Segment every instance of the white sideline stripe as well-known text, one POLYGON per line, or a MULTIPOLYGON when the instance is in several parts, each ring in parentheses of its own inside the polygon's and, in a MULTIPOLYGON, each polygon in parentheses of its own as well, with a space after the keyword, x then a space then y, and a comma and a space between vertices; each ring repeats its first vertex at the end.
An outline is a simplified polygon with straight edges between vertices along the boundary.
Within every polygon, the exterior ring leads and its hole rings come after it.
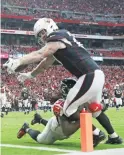
POLYGON ((7 147, 16 148, 29 149, 41 150, 50 151, 62 152, 71 153, 77 153, 82 151, 77 151, 62 149, 52 148, 44 147, 40 147, 34 146, 36 147, 32 146, 27 146, 19 145, 5 144, 0 144, 1 147, 7 147))
MULTIPOLYGON (((92 152, 77 152, 76 155, 108 155, 112 154, 113 155, 124 155, 124 148, 120 148, 116 149, 112 149, 100 150, 96 150, 92 152)), ((57 154, 60 155, 75 155, 74 151, 73 153, 61 154, 57 154)))

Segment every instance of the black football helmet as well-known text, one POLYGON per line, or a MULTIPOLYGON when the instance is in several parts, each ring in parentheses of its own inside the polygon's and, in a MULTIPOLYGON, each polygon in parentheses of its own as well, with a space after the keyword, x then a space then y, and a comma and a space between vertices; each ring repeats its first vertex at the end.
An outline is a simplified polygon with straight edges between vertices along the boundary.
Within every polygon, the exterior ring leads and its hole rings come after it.
POLYGON ((65 99, 66 98, 69 91, 76 83, 76 79, 70 78, 66 78, 62 80, 61 83, 61 87, 62 97, 65 99))
POLYGON ((27 94, 28 90, 25 86, 22 90, 22 92, 26 92, 27 94))

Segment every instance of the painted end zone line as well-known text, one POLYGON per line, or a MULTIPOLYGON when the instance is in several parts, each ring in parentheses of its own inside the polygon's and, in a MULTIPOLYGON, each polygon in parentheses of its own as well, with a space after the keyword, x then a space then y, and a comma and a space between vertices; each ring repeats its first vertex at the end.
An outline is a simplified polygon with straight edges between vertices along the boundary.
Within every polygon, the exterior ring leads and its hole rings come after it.
MULTIPOLYGON (((115 155, 119 155, 117 154, 122 155, 124 155, 124 148, 115 148, 117 149, 112 149, 100 150, 96 150, 92 152, 77 152, 76 155, 111 155, 109 154, 115 155)), ((57 154, 60 155, 75 155, 74 151, 73 153, 61 154, 57 154)))
POLYGON ((7 147, 16 148, 29 149, 41 150, 50 151, 62 152, 71 153, 77 153, 82 151, 77 151, 62 149, 53 148, 43 147, 38 147, 34 146, 36 147, 32 146, 27 146, 19 145, 5 144, 0 144, 1 147, 7 147))

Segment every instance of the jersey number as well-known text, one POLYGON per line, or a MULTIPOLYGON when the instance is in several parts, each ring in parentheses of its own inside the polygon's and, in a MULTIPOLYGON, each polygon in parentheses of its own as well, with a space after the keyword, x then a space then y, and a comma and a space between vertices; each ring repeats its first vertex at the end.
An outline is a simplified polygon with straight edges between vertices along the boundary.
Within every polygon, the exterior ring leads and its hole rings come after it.
POLYGON ((78 46, 79 47, 84 48, 83 44, 82 44, 76 40, 76 38, 69 32, 67 32, 69 36, 71 36, 73 38, 74 44, 75 42, 78 46))

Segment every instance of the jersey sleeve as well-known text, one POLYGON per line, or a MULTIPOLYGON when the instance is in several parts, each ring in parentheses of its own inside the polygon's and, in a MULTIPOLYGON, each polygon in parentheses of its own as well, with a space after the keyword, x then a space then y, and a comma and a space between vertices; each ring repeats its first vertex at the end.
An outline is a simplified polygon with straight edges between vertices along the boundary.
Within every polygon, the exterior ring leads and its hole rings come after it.
POLYGON ((52 35, 52 34, 47 38, 47 42, 52 42, 61 41, 64 37, 60 35, 52 35))
POLYGON ((68 45, 67 42, 64 41, 64 39, 68 40, 68 37, 66 36, 68 36, 66 31, 56 31, 58 32, 54 32, 50 34, 47 38, 47 42, 55 42, 59 41, 65 44, 66 45, 68 45))

